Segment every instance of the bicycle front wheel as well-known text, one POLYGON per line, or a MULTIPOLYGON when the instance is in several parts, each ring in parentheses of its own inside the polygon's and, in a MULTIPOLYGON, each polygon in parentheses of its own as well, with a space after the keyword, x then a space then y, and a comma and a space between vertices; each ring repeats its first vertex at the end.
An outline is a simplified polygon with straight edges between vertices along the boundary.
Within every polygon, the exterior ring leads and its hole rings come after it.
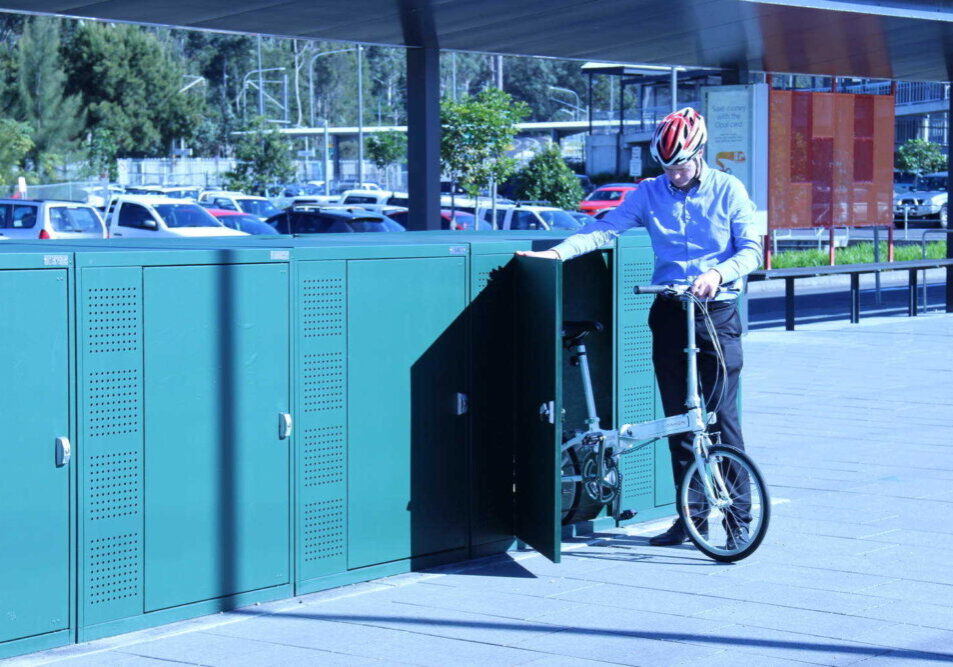
POLYGON ((743 451, 726 445, 709 446, 707 459, 701 467, 694 460, 688 467, 678 489, 677 498, 677 510, 690 539, 700 551, 717 561, 731 562, 743 559, 753 553, 764 539, 769 524, 771 509, 769 494, 759 469, 743 451))

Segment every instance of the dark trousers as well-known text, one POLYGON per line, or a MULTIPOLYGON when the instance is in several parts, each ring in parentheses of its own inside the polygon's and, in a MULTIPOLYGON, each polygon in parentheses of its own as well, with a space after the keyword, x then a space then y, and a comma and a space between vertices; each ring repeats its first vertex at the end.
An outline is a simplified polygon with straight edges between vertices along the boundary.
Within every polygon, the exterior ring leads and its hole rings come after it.
MULTIPOLYGON (((740 318, 734 301, 724 302, 709 302, 708 309, 722 348, 727 368, 727 376, 718 378, 718 363, 712 342, 700 310, 695 307, 696 343, 699 348, 698 367, 702 398, 708 410, 716 410, 717 422, 709 428, 713 432, 720 432, 722 442, 743 450, 744 446, 737 410, 738 382, 743 363, 740 318)), ((653 336, 653 362, 665 415, 673 416, 686 412, 687 370, 687 357, 684 351, 687 346, 686 315, 681 301, 657 298, 651 307, 649 323, 653 336)), ((668 437, 676 489, 685 471, 693 460, 691 432, 668 437)))

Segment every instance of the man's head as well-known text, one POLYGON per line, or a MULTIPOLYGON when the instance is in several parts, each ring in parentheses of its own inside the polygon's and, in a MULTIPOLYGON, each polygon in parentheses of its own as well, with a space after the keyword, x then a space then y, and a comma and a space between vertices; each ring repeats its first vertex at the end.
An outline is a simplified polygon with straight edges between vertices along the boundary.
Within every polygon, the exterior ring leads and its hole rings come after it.
POLYGON ((674 165, 670 167, 663 167, 663 170, 672 185, 677 188, 686 190, 691 187, 700 175, 702 156, 703 152, 699 151, 694 158, 684 163, 674 165))
POLYGON ((650 148, 652 155, 668 173, 669 169, 691 164, 697 165, 702 151, 707 140, 707 129, 703 116, 689 106, 668 115, 660 122, 651 141, 650 148))

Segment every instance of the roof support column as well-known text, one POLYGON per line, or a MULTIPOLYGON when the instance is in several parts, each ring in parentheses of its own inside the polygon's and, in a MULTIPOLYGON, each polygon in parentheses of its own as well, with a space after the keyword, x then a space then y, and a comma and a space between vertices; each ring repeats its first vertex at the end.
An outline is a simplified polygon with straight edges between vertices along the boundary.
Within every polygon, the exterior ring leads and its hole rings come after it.
POLYGON ((408 230, 440 229, 440 137, 441 133, 440 108, 439 49, 431 47, 414 47, 406 49, 408 93, 407 105, 408 121, 408 175, 409 211, 408 230))

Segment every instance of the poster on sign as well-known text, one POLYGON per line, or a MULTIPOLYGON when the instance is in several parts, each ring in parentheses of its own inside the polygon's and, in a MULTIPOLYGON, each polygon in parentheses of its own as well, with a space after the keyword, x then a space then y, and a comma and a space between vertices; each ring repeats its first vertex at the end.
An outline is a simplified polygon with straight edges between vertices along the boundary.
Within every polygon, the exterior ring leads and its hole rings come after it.
POLYGON ((757 208, 756 220, 759 226, 759 234, 767 234, 767 177, 768 89, 765 84, 709 87, 703 91, 704 112, 709 134, 705 155, 708 166, 736 176, 744 184, 757 208))

